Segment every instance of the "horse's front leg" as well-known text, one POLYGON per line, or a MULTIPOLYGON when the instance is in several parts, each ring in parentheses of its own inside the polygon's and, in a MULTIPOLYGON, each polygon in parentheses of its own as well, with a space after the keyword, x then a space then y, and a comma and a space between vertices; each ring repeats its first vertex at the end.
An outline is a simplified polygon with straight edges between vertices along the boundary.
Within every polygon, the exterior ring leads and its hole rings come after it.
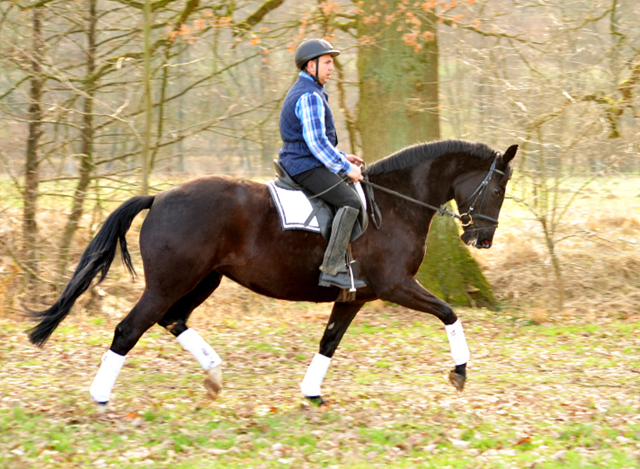
POLYGON ((334 304, 329 320, 320 343, 319 353, 315 355, 300 386, 302 394, 313 403, 317 405, 325 405, 326 403, 321 396, 320 387, 328 369, 333 355, 350 324, 364 304, 352 302, 348 303, 339 302, 334 304))
POLYGON ((470 353, 461 323, 452 309, 448 304, 429 292, 413 278, 408 278, 394 288, 380 294, 380 298, 415 310, 428 313, 437 317, 444 323, 451 350, 451 354, 456 367, 449 372, 449 380, 457 390, 463 391, 466 380, 466 365, 470 357, 470 353))

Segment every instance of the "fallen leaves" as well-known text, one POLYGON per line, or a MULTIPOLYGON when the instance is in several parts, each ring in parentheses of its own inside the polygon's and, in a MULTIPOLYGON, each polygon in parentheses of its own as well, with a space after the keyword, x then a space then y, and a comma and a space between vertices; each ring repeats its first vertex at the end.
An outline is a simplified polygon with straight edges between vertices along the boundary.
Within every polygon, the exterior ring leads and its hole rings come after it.
POLYGON ((0 319, 5 340, 0 343, 3 365, 0 369, 0 429, 0 465, 58 468, 89 460, 94 467, 171 465, 177 462, 199 466, 221 465, 319 467, 331 460, 337 465, 360 464, 369 467, 390 467, 430 461, 444 468, 455 458, 470 467, 517 466, 525 454, 540 468, 549 461, 601 460, 615 451, 637 466, 640 440, 640 380, 626 370, 640 369, 640 323, 631 320, 595 326, 577 321, 530 326, 526 319, 505 310, 498 315, 482 310, 460 310, 472 353, 467 389, 459 395, 442 376, 451 367, 448 346, 442 325, 416 312, 378 304, 363 310, 344 338, 323 384, 323 396, 332 405, 319 408, 308 406, 299 394, 298 384, 314 354, 328 316, 329 306, 281 303, 252 295, 226 282, 213 300, 194 313, 191 323, 225 360, 222 394, 217 402, 206 400, 198 364, 161 328, 152 328, 130 354, 116 384, 108 412, 97 414, 86 393, 118 319, 107 317, 100 321, 80 315, 70 316, 43 351, 31 347, 13 320, 0 319), (88 343, 96 336, 105 343, 88 343))

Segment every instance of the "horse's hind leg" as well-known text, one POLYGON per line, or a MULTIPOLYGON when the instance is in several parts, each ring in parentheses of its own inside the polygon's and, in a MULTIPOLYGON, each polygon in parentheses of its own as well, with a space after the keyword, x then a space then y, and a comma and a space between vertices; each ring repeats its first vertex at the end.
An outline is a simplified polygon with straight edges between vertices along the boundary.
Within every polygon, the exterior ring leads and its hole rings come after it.
POLYGON ((216 272, 212 272, 191 291, 172 306, 158 323, 175 336, 182 347, 193 355, 202 367, 205 373, 205 379, 204 384, 210 397, 216 399, 222 388, 222 378, 219 366, 222 361, 218 355, 208 343, 193 329, 187 327, 186 323, 192 311, 208 298, 221 282, 221 275, 216 272))
POLYGON ((331 315, 320 343, 319 353, 315 355, 309 367, 303 380, 300 385, 302 394, 313 403, 317 405, 322 405, 326 403, 321 396, 320 387, 328 369, 333 355, 346 331, 358 312, 363 307, 364 303, 349 302, 349 303, 338 302, 334 304, 331 315))
POLYGON ((101 366, 90 388, 90 393, 93 399, 103 407, 108 403, 110 395, 118 375, 124 363, 126 354, 133 348, 143 334, 162 317, 174 300, 164 296, 156 294, 147 289, 131 312, 116 326, 114 337, 109 351, 103 355, 101 366))

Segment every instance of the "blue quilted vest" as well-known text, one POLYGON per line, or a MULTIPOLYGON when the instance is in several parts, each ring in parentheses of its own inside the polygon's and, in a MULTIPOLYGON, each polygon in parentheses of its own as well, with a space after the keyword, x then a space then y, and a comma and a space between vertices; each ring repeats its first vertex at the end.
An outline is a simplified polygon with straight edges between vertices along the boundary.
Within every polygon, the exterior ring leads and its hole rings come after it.
POLYGON ((279 160, 289 174, 293 176, 314 168, 323 166, 322 162, 313 155, 303 137, 302 128, 302 123, 295 113, 296 102, 304 93, 315 92, 322 97, 325 110, 325 125, 327 137, 331 144, 336 146, 338 142, 333 116, 328 101, 328 95, 324 92, 322 87, 314 81, 305 77, 299 77, 295 84, 290 89, 285 98, 280 115, 280 132, 284 147, 279 152, 279 160))

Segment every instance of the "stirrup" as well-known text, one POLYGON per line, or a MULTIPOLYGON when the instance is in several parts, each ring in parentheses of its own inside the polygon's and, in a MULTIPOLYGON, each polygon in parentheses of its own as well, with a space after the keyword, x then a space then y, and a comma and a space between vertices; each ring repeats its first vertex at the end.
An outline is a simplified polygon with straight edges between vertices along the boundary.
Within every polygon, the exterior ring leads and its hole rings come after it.
POLYGON ((331 275, 323 272, 321 272, 319 279, 319 286, 328 287, 336 287, 349 290, 351 292, 355 292, 359 288, 366 287, 366 283, 359 279, 355 279, 352 273, 350 276, 349 272, 339 272, 335 275, 331 275))
POLYGON ((321 272, 319 280, 319 286, 328 287, 334 286, 346 290, 350 293, 355 293, 358 288, 362 288, 367 286, 363 280, 354 277, 353 266, 356 262, 356 260, 352 258, 350 248, 345 255, 345 263, 335 276, 324 272, 321 272))

